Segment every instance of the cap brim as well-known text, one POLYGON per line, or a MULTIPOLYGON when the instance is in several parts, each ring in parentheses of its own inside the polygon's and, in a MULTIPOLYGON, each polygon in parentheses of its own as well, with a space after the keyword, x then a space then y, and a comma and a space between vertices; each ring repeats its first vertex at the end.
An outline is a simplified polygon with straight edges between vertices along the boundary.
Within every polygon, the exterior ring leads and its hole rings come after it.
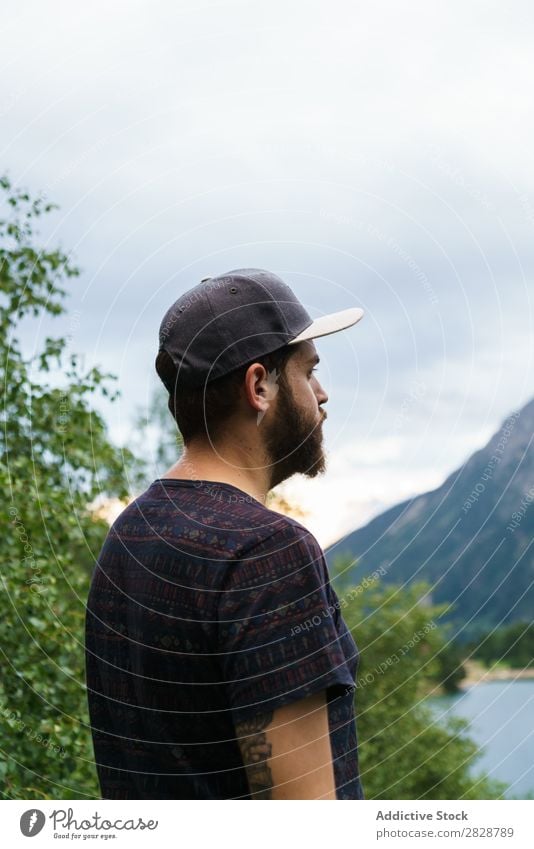
POLYGON ((299 342, 331 334, 340 331, 356 324, 364 316, 364 311, 359 308, 350 308, 338 312, 326 315, 314 320, 313 323, 287 344, 295 344, 299 342))

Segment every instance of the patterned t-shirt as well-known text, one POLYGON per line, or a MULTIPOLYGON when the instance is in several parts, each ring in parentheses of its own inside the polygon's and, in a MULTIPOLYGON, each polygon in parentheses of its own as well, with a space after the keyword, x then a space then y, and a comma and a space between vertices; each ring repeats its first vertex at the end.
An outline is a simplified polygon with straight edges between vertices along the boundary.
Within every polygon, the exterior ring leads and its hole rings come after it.
POLYGON ((269 509, 234 485, 210 481, 158 479, 122 512, 109 531, 93 574, 86 615, 86 668, 89 705, 96 765, 103 798, 250 799, 246 773, 235 734, 235 723, 326 689, 337 799, 363 799, 359 774, 354 704, 358 649, 341 615, 339 599, 331 585, 321 545, 300 522, 269 509))

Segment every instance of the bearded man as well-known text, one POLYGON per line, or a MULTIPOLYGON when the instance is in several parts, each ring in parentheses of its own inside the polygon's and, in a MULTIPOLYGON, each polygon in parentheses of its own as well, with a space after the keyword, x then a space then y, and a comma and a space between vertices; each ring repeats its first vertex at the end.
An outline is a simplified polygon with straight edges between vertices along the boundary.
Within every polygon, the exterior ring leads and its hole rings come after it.
POLYGON ((173 304, 161 322, 156 370, 169 394, 168 406, 182 435, 184 449, 178 461, 127 507, 111 527, 94 570, 86 614, 86 662, 88 697, 96 764, 103 799, 364 799, 358 764, 354 695, 359 652, 343 618, 319 542, 300 522, 265 506, 269 490, 298 472, 312 479, 326 471, 322 426, 328 397, 315 374, 319 358, 313 339, 353 326, 364 315, 361 309, 351 308, 313 320, 290 288, 277 275, 258 269, 239 269, 202 281, 173 304))

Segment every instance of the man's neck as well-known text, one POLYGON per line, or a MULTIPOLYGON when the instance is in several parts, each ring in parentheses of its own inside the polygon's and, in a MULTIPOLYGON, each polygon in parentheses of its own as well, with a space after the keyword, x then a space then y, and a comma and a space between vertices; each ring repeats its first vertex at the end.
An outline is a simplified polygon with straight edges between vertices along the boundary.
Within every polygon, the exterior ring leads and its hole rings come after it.
POLYGON ((221 456, 228 456, 229 452, 220 450, 214 451, 211 446, 205 447, 191 447, 185 449, 177 462, 161 477, 179 479, 212 481, 231 484, 242 490, 265 505, 267 495, 271 488, 271 484, 268 463, 264 467, 252 468, 245 464, 249 453, 244 449, 235 453, 240 456, 224 461, 221 456))

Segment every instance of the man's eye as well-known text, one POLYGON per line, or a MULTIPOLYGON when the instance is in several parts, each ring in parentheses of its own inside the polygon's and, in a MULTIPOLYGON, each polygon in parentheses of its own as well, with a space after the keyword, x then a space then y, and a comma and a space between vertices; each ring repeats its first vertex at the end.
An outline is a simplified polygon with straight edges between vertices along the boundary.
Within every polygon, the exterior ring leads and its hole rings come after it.
POLYGON ((312 369, 309 374, 310 374, 310 377, 312 373, 318 371, 318 368, 316 367, 314 368, 312 368, 312 369))

